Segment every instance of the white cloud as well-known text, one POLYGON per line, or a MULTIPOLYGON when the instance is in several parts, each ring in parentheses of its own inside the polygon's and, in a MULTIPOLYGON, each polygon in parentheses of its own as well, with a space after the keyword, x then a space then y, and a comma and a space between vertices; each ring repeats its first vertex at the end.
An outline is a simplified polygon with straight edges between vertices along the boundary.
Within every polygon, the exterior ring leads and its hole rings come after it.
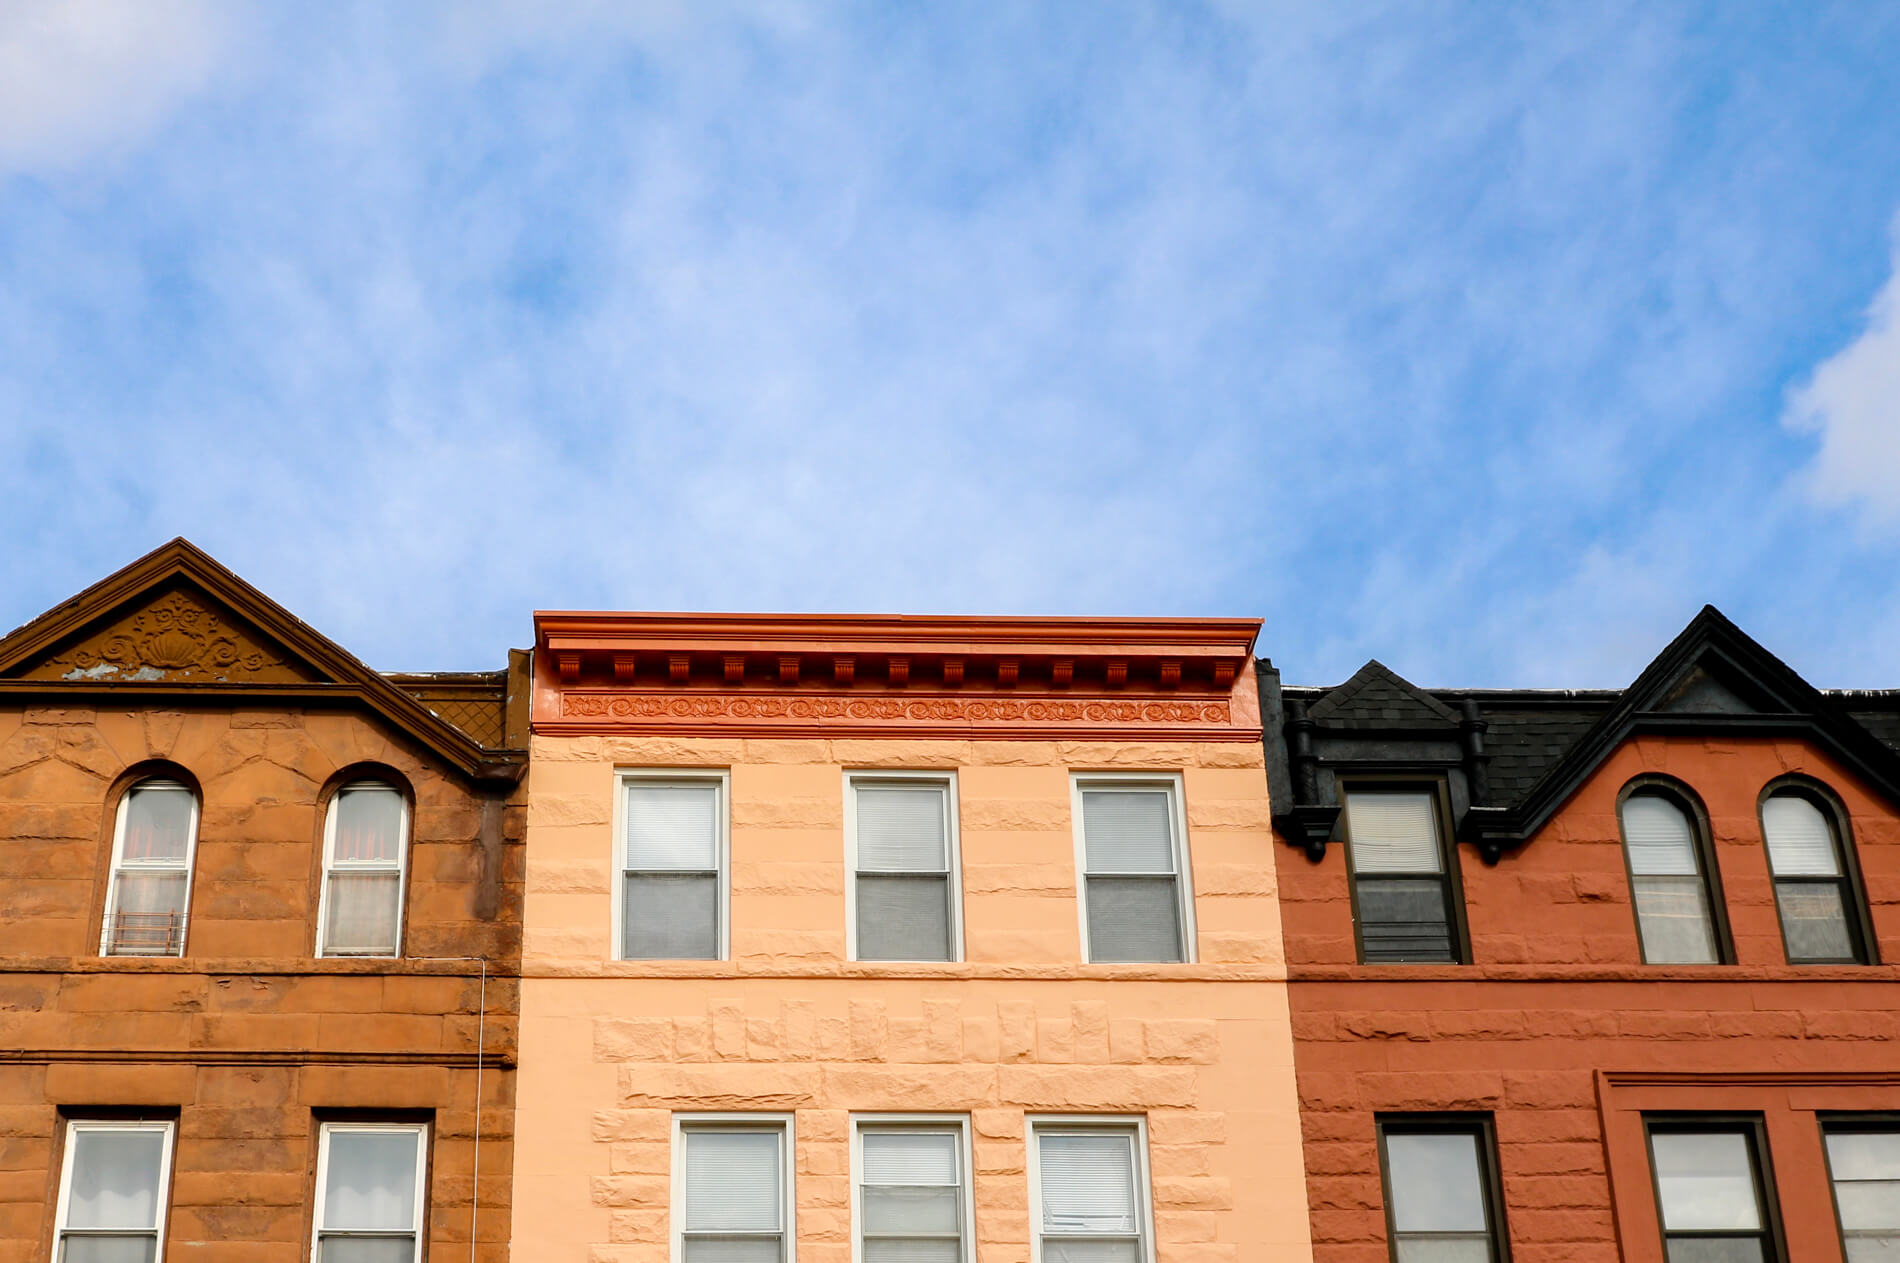
POLYGON ((209 85, 232 34, 226 11, 207 0, 12 0, 0 8, 0 170, 62 170, 146 135, 183 102, 209 85))
POLYGON ((1894 272, 1870 304, 1865 330, 1850 344, 1820 365, 1807 382, 1791 393, 1783 421, 1790 429, 1820 434, 1821 449, 1805 475, 1809 488, 1821 501, 1839 504, 1860 502, 1877 522, 1900 522, 1900 248, 1896 248, 1894 272))

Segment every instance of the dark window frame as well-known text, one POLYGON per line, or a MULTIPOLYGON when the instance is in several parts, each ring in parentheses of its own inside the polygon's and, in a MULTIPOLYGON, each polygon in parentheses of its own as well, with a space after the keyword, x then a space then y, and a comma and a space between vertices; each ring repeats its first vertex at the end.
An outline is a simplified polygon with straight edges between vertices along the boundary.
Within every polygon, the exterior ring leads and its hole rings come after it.
POLYGON ((1670 1238, 1732 1238, 1742 1234, 1733 1231, 1681 1230, 1673 1234, 1667 1228, 1652 1139, 1658 1132, 1682 1134, 1742 1134, 1747 1140, 1754 1173, 1755 1191, 1764 1225, 1758 1231, 1763 1243, 1765 1263, 1788 1263, 1788 1254, 1779 1203, 1778 1189, 1764 1118, 1758 1114, 1726 1112, 1667 1112, 1643 1114, 1644 1146, 1649 1169, 1649 1180, 1663 1258, 1668 1259, 1670 1238))
POLYGON ((1630 907, 1642 963, 1679 967, 1705 967, 1682 962, 1650 962, 1636 899, 1636 877, 1630 862, 1630 848, 1623 814, 1627 799, 1639 794, 1669 796, 1688 815, 1692 841, 1709 910, 1716 957, 1713 965, 1734 965, 1736 960, 1721 874, 1713 844, 1709 816, 1699 796, 1687 784, 1667 775, 1644 773, 1632 778, 1621 787, 1615 804, 1619 843, 1630 897, 1630 907))
POLYGON ((1341 805, 1339 824, 1346 862, 1356 959, 1360 965, 1465 965, 1473 963, 1460 866, 1444 777, 1431 775, 1373 774, 1364 776, 1340 776, 1336 788, 1341 805), (1452 959, 1448 961, 1421 961, 1367 960, 1358 876, 1352 843, 1347 801, 1353 792, 1425 792, 1431 799, 1443 872, 1439 875, 1446 900, 1452 959))
POLYGON ((1491 1263, 1510 1263, 1511 1253, 1494 1116, 1489 1113, 1406 1112, 1375 1114, 1375 1142, 1379 1168, 1388 1257, 1397 1263, 1398 1228, 1394 1217, 1392 1183, 1386 1142, 1389 1134, 1463 1134, 1477 1139, 1481 1182, 1491 1263))
POLYGON ((1830 787, 1812 777, 1800 774, 1788 774, 1769 781, 1758 795, 1756 819, 1762 834, 1764 855, 1776 900, 1777 923, 1782 935, 1785 961, 1791 965, 1814 965, 1835 964, 1868 965, 1880 963, 1877 939, 1874 935, 1865 886, 1846 806, 1830 787), (1784 879, 1775 876, 1768 850, 1763 812, 1769 800, 1780 795, 1801 796, 1817 807, 1829 824, 1842 873, 1838 878, 1788 878, 1792 884, 1835 883, 1840 889, 1848 933, 1856 954, 1846 958, 1795 958, 1789 954, 1785 928, 1780 915, 1780 884, 1784 879))
POLYGON ((1837 1237, 1844 1258, 1846 1250, 1846 1231, 1840 1215, 1838 1190, 1826 1141, 1830 1132, 1849 1133, 1900 1133, 1900 1112, 1833 1112, 1821 1111, 1816 1115, 1822 1142, 1823 1167, 1827 1177, 1837 1237))

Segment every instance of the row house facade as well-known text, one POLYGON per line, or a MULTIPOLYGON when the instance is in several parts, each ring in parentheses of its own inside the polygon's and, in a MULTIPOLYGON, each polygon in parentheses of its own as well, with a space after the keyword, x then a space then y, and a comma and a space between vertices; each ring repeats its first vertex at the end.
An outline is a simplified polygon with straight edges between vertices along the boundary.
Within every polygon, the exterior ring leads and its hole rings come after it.
POLYGON ((0 639, 0 1261, 290 1263, 296 1260, 501 1263, 507 1256, 525 750, 525 659, 492 675, 388 676, 371 670, 188 543, 176 540, 0 639))
POLYGON ((1312 1234, 1317 1263, 1558 1263, 1867 1263, 1900 1258, 1900 1005, 1900 745, 1900 695, 1819 692, 1714 610, 1706 609, 1627 689, 1594 693, 1420 689, 1374 661, 1337 688, 1285 688, 1264 668, 1262 683, 1312 1234))
POLYGON ((536 617, 514 1202, 517 1258, 630 1263, 1223 1263, 1309 1257, 1301 1152, 1250 621, 895 618, 541 613, 536 617))

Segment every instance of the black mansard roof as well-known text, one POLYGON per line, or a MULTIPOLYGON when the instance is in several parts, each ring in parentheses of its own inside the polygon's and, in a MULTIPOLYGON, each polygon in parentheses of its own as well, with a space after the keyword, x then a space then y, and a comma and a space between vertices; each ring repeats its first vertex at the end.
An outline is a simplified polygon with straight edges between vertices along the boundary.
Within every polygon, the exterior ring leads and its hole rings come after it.
POLYGON ((1449 776, 1458 834, 1490 860, 1532 837, 1626 737, 1646 732, 1796 735, 1812 740, 1900 807, 1900 691, 1818 691, 1712 607, 1706 607, 1626 690, 1420 689, 1374 660, 1341 685, 1328 688, 1279 686, 1277 674, 1262 664, 1263 711, 1269 734, 1269 773, 1280 833, 1317 859, 1331 835, 1340 807, 1333 778, 1340 771, 1443 770, 1449 776))

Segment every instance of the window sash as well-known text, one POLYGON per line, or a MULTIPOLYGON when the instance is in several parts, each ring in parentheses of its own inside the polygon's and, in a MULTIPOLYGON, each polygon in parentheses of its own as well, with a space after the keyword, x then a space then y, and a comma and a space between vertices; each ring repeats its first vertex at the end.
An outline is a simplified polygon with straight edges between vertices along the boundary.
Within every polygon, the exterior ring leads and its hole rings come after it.
POLYGON ((198 795, 179 782, 157 779, 140 782, 128 789, 120 801, 115 826, 110 882, 102 918, 100 955, 183 956, 187 932, 193 864, 199 821, 198 795), (135 837, 141 798, 148 795, 181 796, 189 802, 183 833, 183 855, 137 854, 156 845, 135 837), (169 892, 162 898, 129 894, 140 890, 169 892))
POLYGON ((1182 963, 1194 960, 1195 925, 1180 777, 1079 777, 1072 778, 1072 805, 1076 831, 1079 913, 1085 958, 1089 963, 1182 963), (1112 837, 1104 846, 1090 846, 1091 799, 1098 826, 1124 832, 1140 821, 1113 800, 1121 795, 1160 798, 1163 813, 1149 824, 1166 821, 1165 867, 1160 847, 1138 838, 1112 837), (1145 904, 1154 919, 1142 924, 1131 923, 1125 914, 1145 904), (1145 862, 1138 853, 1145 846, 1151 851, 1145 862), (1169 910, 1164 918, 1159 910, 1165 904, 1169 910))
POLYGON ((1096 1121, 1089 1119, 1030 1119, 1028 1130, 1033 1182, 1032 1229, 1037 1263, 1056 1263, 1064 1246, 1095 1243, 1126 1247, 1129 1259, 1152 1260, 1152 1215, 1145 1132, 1139 1121, 1096 1121), (1110 1171, 1093 1162, 1101 1170, 1087 1172, 1082 1161, 1070 1161, 1066 1173, 1058 1160, 1054 1174, 1075 1187, 1058 1191, 1058 1200, 1076 1201, 1078 1196, 1097 1198, 1096 1223, 1051 1224, 1051 1163, 1043 1147, 1046 1141, 1067 1138, 1116 1139, 1126 1146, 1127 1162, 1110 1171), (1087 1175, 1105 1174, 1119 1181, 1125 1179, 1127 1228, 1109 1223, 1123 1190, 1082 1187, 1080 1180, 1087 1175))
POLYGON ((1642 960, 1648 964, 1721 964, 1725 948, 1701 827, 1689 805, 1667 790, 1639 787, 1624 796, 1618 811, 1642 960))
POLYGON ((1381 1169, 1394 1263, 1428 1260, 1432 1263, 1490 1263, 1498 1258, 1502 1227, 1495 1192, 1495 1146, 1489 1129, 1483 1122, 1380 1120, 1379 1129, 1381 1169), (1428 1182, 1463 1166, 1468 1157, 1470 1169, 1457 1171, 1459 1182, 1468 1182, 1456 1202, 1447 1199, 1444 1187, 1416 1188, 1410 1183, 1422 1175, 1428 1182), (1408 1154, 1402 1142, 1395 1153, 1395 1143, 1412 1139, 1461 1141, 1448 1152, 1433 1153, 1423 1147, 1408 1154))
POLYGON ((675 1257, 683 1263, 694 1263, 696 1256, 707 1257, 704 1250, 725 1243, 771 1247, 773 1260, 788 1263, 796 1249, 793 1233, 794 1193, 791 1163, 794 1148, 790 1119, 781 1117, 676 1117, 673 1190, 671 1217, 676 1245, 675 1257), (712 1168, 718 1161, 711 1155, 696 1155, 692 1149, 695 1137, 770 1137, 773 1141, 771 1227, 740 1222, 708 1223, 704 1216, 726 1210, 754 1210, 758 1207, 720 1207, 716 1203, 721 1191, 731 1189, 731 1181, 712 1168), (711 1187, 695 1188, 694 1167, 700 1166, 711 1187))
POLYGON ((326 816, 324 848, 324 877, 318 912, 318 956, 399 957, 406 910, 406 872, 410 841, 410 815, 408 802, 396 788, 379 781, 360 781, 343 786, 332 796, 326 816), (381 850, 382 843, 370 837, 344 836, 345 799, 350 795, 387 797, 396 812, 393 835, 387 842, 393 853, 389 857, 357 855, 374 843, 381 850), (385 903, 387 907, 373 907, 372 900, 385 903))
POLYGON ((1676 1257, 1678 1242, 1689 1248, 1695 1243, 1732 1242, 1753 1246, 1749 1257, 1777 1260, 1771 1208, 1756 1128, 1748 1124, 1711 1123, 1704 1125, 1670 1122, 1649 1127, 1648 1147, 1658 1221, 1667 1256, 1676 1257), (1667 1174, 1657 1143, 1671 1138, 1716 1139, 1731 1138, 1740 1144, 1741 1167, 1726 1170, 1702 1164, 1690 1150, 1680 1150, 1671 1161, 1690 1164, 1667 1174), (1723 1207, 1709 1198, 1721 1196, 1724 1183, 1732 1195, 1739 1180, 1750 1202, 1726 1222, 1721 1222, 1723 1207))
POLYGON ((953 777, 923 774, 847 773, 848 861, 851 872, 848 900, 849 956, 857 961, 952 961, 961 959, 959 868, 953 777))
POLYGON ((729 886, 729 799, 725 774, 668 773, 621 772, 618 780, 615 831, 616 882, 613 906, 614 958, 623 960, 726 959, 728 944, 729 886), (696 841, 676 832, 696 828, 703 823, 708 836, 696 841), (674 924, 655 914, 661 910, 687 916, 674 924), (668 791, 694 791, 668 802, 668 791), (703 796, 703 821, 693 819, 702 810, 696 803, 703 796), (692 914, 695 907, 704 907, 703 915, 692 914))
POLYGON ((961 1121, 864 1119, 854 1121, 854 1230, 861 1257, 868 1263, 876 1263, 888 1253, 876 1247, 889 1246, 901 1258, 906 1244, 935 1245, 961 1263, 968 1261, 969 1170, 967 1133, 961 1121), (881 1139, 932 1138, 948 1143, 948 1172, 930 1172, 927 1161, 879 1161, 873 1158, 881 1139), (877 1222, 881 1217, 875 1206, 882 1193, 912 1196, 926 1214, 933 1208, 944 1216, 940 1222, 905 1226, 877 1222))
MULTIPOLYGON (((55 1260, 65 1257, 69 1243, 81 1239, 149 1242, 152 1246, 146 1257, 157 1263, 163 1256, 165 1225, 169 1207, 171 1167, 175 1126, 170 1122, 99 1120, 71 1120, 67 1121, 55 1221, 55 1260), (137 1216, 134 1222, 76 1224, 74 1211, 75 1183, 87 1177, 75 1169, 80 1163, 81 1136, 158 1134, 157 1166, 141 1184, 151 1190, 151 1204, 148 1214, 137 1216)), ((128 1220, 130 1207, 112 1204, 125 1201, 122 1194, 114 1195, 101 1190, 101 1205, 93 1213, 102 1218, 128 1220)))
POLYGON ((1356 930, 1361 963, 1458 963, 1461 958, 1460 937, 1455 916, 1452 871, 1440 827, 1438 794, 1432 788, 1354 788, 1349 785, 1343 790, 1348 862, 1351 875, 1356 930))
POLYGON ((1829 1123, 1822 1126, 1837 1222, 1847 1263, 1875 1262, 1900 1250, 1900 1117, 1889 1123, 1829 1123))
POLYGON ((428 1126, 420 1123, 322 1123, 320 1129, 311 1251, 314 1263, 334 1263, 326 1246, 329 1242, 408 1242, 411 1263, 419 1262, 428 1183, 428 1126), (358 1192, 347 1210, 340 1210, 332 1188, 336 1150, 335 1139, 339 1137, 368 1136, 407 1138, 412 1148, 408 1157, 413 1177, 406 1188, 385 1186, 380 1191, 393 1195, 397 1200, 358 1192), (349 1221, 348 1214, 365 1214, 365 1209, 381 1217, 396 1209, 408 1224, 374 1224, 349 1221))

